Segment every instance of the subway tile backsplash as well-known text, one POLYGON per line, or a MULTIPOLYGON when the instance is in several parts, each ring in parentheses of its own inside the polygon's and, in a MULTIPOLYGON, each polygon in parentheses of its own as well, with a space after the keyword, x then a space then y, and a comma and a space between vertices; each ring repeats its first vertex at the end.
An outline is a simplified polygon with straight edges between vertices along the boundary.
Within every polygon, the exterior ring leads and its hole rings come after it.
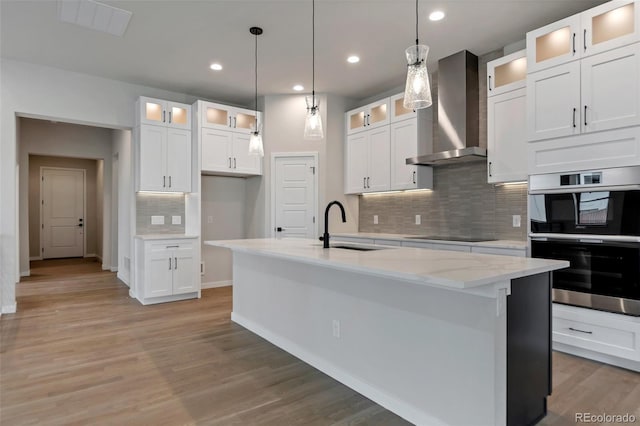
POLYGON ((136 220, 137 234, 141 235, 165 233, 168 234, 185 234, 185 198, 184 194, 140 193, 136 193, 136 209, 137 215, 136 220), (151 225, 151 216, 164 216, 164 225, 151 225), (181 225, 172 225, 172 216, 181 216, 181 225))
POLYGON ((360 196, 359 221, 359 232, 392 233, 449 237, 526 240, 527 218, 527 184, 499 186, 487 183, 487 170, 486 161, 448 165, 434 168, 434 190, 398 193, 366 195, 360 196), (513 228, 512 215, 521 215, 521 227, 513 228), (421 214, 421 225, 415 225, 415 217, 421 214), (373 224, 373 215, 378 215, 378 225, 373 224))

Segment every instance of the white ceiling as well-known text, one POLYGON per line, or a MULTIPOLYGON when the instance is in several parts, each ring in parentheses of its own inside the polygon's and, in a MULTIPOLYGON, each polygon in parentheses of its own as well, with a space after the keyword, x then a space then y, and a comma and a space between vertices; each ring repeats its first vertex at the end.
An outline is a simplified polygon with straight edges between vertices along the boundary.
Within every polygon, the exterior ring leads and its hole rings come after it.
MULTIPOLYGON (((262 26, 264 33, 259 39, 259 95, 293 93, 292 86, 301 82, 311 92, 311 0, 210 0, 102 1, 107 4, 133 12, 129 27, 122 38, 59 21, 57 17, 57 2, 52 0, 0 0, 1 26, 0 54, 4 57, 166 89, 221 101, 250 105, 253 96, 254 38, 249 32, 250 26, 262 26), (221 72, 210 71, 209 65, 217 60, 225 67, 221 72)), ((406 71, 404 49, 415 42, 415 4, 413 0, 316 0, 316 92, 341 94, 356 99, 364 98, 403 84, 406 71), (361 62, 353 65, 345 62, 348 54, 359 54, 361 62)), ((601 0, 421 0, 420 41, 430 46, 429 65, 435 67, 437 60, 463 49, 481 55, 523 39, 527 31, 605 2, 601 0), (426 15, 435 9, 445 10, 447 17, 439 22, 430 22, 426 15)))

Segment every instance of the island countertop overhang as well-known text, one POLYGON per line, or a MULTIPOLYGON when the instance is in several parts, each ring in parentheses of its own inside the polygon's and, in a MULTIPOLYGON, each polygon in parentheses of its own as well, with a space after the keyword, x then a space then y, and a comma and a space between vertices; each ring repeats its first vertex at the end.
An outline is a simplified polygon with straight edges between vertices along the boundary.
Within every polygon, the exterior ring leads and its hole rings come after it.
POLYGON ((234 251, 256 254, 345 270, 404 280, 424 285, 455 289, 469 289, 564 268, 569 266, 569 262, 563 261, 447 251, 404 247, 391 247, 370 251, 358 251, 336 248, 322 249, 322 243, 315 240, 303 239, 245 239, 235 240, 204 241, 206 245, 228 248, 234 251))

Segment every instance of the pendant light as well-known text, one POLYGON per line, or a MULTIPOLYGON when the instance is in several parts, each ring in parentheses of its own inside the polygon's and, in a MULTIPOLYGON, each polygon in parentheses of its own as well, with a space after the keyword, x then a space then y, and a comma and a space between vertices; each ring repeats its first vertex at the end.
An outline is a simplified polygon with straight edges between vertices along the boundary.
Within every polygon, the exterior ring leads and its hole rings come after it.
POLYGON ((254 155, 262 157, 264 156, 264 151, 262 138, 260 131, 258 120, 257 102, 258 96, 258 49, 257 44, 258 36, 262 34, 263 32, 262 28, 258 27, 251 27, 249 32, 255 36, 255 107, 256 119, 254 131, 251 133, 249 143, 249 155, 254 155))
POLYGON ((305 121, 304 135, 304 139, 311 140, 323 139, 323 134, 322 121, 319 108, 319 102, 317 102, 315 95, 315 0, 312 0, 312 95, 305 98, 307 110, 305 121))
POLYGON ((417 109, 426 108, 432 105, 432 99, 429 78, 426 61, 429 50, 428 46, 419 44, 418 35, 418 0, 416 0, 416 44, 407 48, 405 52, 408 64, 406 85, 403 106, 409 109, 417 109))

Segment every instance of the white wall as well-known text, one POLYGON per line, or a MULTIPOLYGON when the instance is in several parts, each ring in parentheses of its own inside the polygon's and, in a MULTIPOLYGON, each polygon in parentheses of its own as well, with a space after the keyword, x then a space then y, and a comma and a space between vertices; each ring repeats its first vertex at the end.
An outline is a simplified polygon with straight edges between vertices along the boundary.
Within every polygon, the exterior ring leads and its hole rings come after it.
POLYGON ((132 235, 134 231, 135 221, 131 221, 132 213, 135 206, 133 187, 131 138, 131 130, 112 130, 112 144, 114 161, 117 165, 117 190, 113 192, 115 197, 117 191, 117 204, 112 204, 112 224, 116 225, 111 229, 117 229, 117 247, 112 248, 115 250, 114 257, 117 261, 112 266, 112 271, 117 270, 117 277, 128 285, 130 284, 130 276, 132 235))
MULTIPOLYGON (((121 129, 129 129, 134 127, 134 103, 139 96, 149 96, 187 103, 191 103, 197 98, 187 95, 78 73, 1 58, 0 67, 0 97, 2 101, 0 108, 0 200, 16 200, 17 188, 16 167, 18 163, 16 116, 54 119, 58 121, 121 129)), ((6 312, 15 309, 15 284, 18 279, 19 256, 17 250, 19 219, 15 205, 7 201, 0 206, 0 281, 2 309, 6 312)), ((111 164, 105 169, 105 184, 111 181, 111 164)))
POLYGON ((272 153, 281 152, 318 152, 318 178, 319 210, 317 214, 318 235, 324 229, 324 208, 329 201, 338 200, 344 204, 347 214, 347 223, 343 224, 338 213, 332 211, 330 217, 330 232, 357 232, 358 207, 357 196, 345 196, 342 181, 343 171, 344 115, 347 99, 336 95, 318 95, 325 133, 325 139, 318 141, 305 141, 303 137, 306 106, 303 95, 273 95, 264 97, 264 171, 262 179, 254 178, 247 179, 247 238, 266 237, 272 236, 271 223, 270 193, 271 172, 270 167, 272 153))
MULTIPOLYGON (((104 258, 104 212, 105 207, 104 198, 104 170, 105 164, 104 160, 96 160, 97 165, 95 177, 96 183, 96 235, 97 240, 95 253, 102 262, 104 258)), ((111 232, 110 225, 107 229, 111 232)), ((104 262, 101 263, 104 267, 104 262)), ((110 250, 110 247, 106 248, 110 250)), ((108 256, 109 260, 110 256, 108 256)))

